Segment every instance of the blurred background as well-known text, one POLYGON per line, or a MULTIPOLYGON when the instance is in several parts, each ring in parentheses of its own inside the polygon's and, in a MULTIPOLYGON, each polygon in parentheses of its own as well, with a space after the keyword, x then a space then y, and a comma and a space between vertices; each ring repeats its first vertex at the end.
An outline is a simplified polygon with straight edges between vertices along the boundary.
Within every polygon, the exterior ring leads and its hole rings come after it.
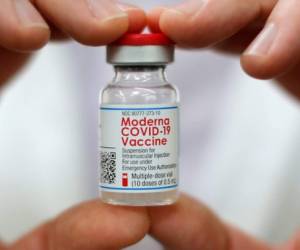
MULTIPOLYGON (((176 62, 168 67, 168 80, 179 87, 182 101, 181 118, 181 190, 194 196, 206 203, 212 208, 225 220, 264 240, 276 243, 287 239, 300 226, 300 155, 298 151, 300 144, 300 106, 272 82, 254 80, 243 73, 240 67, 238 58, 223 55, 207 50, 177 50, 176 62), (197 115, 192 117, 189 111, 197 109, 197 115)), ((100 90, 113 76, 113 68, 105 63, 105 48, 101 47, 92 48, 83 46, 73 42, 50 44, 35 55, 31 62, 0 95, 0 235, 4 240, 13 241, 29 230, 67 208, 82 201, 98 197, 97 184, 97 130, 98 94, 100 90)), ((143 242, 128 249, 162 249, 160 245, 147 237, 143 242)), ((176 1, 135 1, 128 1, 128 3, 137 3, 147 9, 163 3, 172 3, 176 1)))

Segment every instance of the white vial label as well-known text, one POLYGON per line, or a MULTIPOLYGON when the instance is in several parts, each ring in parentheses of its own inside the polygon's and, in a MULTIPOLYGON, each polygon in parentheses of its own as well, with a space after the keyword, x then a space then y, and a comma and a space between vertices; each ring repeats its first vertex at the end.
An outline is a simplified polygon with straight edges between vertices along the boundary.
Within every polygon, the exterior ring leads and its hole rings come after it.
POLYGON ((163 192, 176 189, 178 185, 178 107, 173 105, 133 105, 103 105, 100 109, 100 158, 100 186, 103 191, 112 192, 140 193, 163 192))

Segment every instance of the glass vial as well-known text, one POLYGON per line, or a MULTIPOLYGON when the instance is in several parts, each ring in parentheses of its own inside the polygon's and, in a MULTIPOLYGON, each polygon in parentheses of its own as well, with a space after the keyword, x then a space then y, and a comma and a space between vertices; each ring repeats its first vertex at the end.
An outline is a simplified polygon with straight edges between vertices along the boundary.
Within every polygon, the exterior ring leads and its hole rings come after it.
POLYGON ((107 48, 107 61, 114 65, 116 75, 113 80, 100 94, 100 149, 99 184, 102 200, 107 203, 118 205, 141 206, 149 206, 168 205, 173 203, 178 199, 178 151, 179 125, 178 119, 179 99, 177 91, 165 78, 165 68, 167 64, 173 61, 174 53, 174 46, 171 41, 161 34, 128 34, 107 48))

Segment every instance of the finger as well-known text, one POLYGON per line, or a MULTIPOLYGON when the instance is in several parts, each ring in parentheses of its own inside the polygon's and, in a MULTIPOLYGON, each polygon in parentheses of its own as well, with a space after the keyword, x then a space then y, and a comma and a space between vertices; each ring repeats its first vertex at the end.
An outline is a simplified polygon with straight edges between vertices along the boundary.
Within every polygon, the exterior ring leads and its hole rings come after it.
POLYGON ((143 238, 147 232, 149 227, 149 220, 145 208, 133 208, 116 206, 112 206, 104 204, 100 201, 92 201, 71 209, 67 211, 56 219, 48 223, 21 239, 10 248, 13 250, 22 250, 26 249, 35 250, 81 250, 110 249, 121 249, 137 242, 143 238))
POLYGON ((0 242, 0 250, 6 250, 6 248, 3 243, 0 242))
POLYGON ((254 22, 229 38, 221 42, 216 44, 213 48, 220 52, 234 54, 238 54, 238 55, 242 54, 249 45, 255 38, 263 28, 265 23, 261 22, 254 22))
POLYGON ((64 32, 62 31, 52 23, 48 20, 47 21, 47 22, 50 28, 51 32, 51 41, 57 42, 56 41, 62 42, 60 41, 66 41, 70 39, 70 36, 64 32))
POLYGON ((195 249, 207 249, 230 250, 266 250, 270 249, 263 244, 243 234, 224 225, 208 208, 194 200, 186 196, 182 196, 179 201, 175 205, 163 207, 154 207, 149 209, 151 224, 150 233, 163 244, 166 248, 174 250, 195 249))
POLYGON ((235 228, 231 226, 227 226, 229 242, 229 245, 228 250, 242 250, 240 249, 247 250, 273 250, 273 247, 269 246, 263 242, 260 241, 235 228))
POLYGON ((188 197, 182 196, 177 204, 171 206, 150 208, 150 216, 151 224, 150 233, 168 248, 176 250, 185 249, 216 249, 220 250, 227 249, 228 241, 227 233, 225 227, 213 213, 206 207, 200 204, 194 200, 188 197))
POLYGON ((299 63, 285 74, 277 78, 277 83, 291 94, 291 96, 295 97, 299 102, 300 98, 300 86, 299 82, 300 76, 300 61, 299 63))
POLYGON ((294 66, 300 60, 300 42, 299 38, 300 30, 300 14, 299 16, 300 2, 297 0, 280 0, 274 9, 265 27, 246 51, 243 56, 241 62, 246 72, 255 77, 264 79, 276 77, 286 72, 294 66))
MULTIPOLYGON (((127 32, 134 33, 139 33, 145 28, 146 24, 147 21, 145 12, 141 9, 133 5, 121 3, 117 5, 124 11, 128 14, 129 22, 129 27, 127 32)), ((68 38, 70 38, 68 34, 65 33, 60 30, 54 25, 52 25, 54 24, 50 25, 51 29, 51 39, 55 41, 58 41, 65 40, 68 38)))
POLYGON ((177 6, 154 9, 148 16, 150 24, 153 30, 158 27, 173 40, 182 46, 195 47, 202 47, 210 45, 223 40, 231 36, 236 33, 251 22, 260 18, 265 18, 267 12, 269 13, 277 0, 267 0, 263 1, 259 0, 244 1, 236 0, 189 0, 177 6))
MULTIPOLYGON (((231 37, 218 43, 214 46, 214 49, 216 49, 221 52, 226 53, 230 53, 241 54, 249 45, 262 29, 264 25, 264 23, 262 20, 258 20, 253 22, 249 25, 244 28, 240 31, 235 34, 231 37)), ((158 21, 160 16, 163 11, 167 9, 166 7, 158 7, 148 13, 148 25, 151 31, 155 33, 157 32, 161 32, 158 21)))
POLYGON ((5 50, 7 49, 0 48, 0 70, 1 68, 0 75, 0 93, 1 91, 1 87, 10 80, 13 75, 21 68, 29 58, 31 56, 27 53, 19 53, 11 51, 5 50))
POLYGON ((141 9, 133 5, 121 3, 117 5, 128 14, 129 21, 129 25, 128 32, 135 33, 140 33, 145 27, 146 26, 147 20, 145 12, 141 9))
POLYGON ((35 0, 35 4, 44 15, 57 27, 81 43, 89 45, 102 45, 110 43, 118 38, 128 30, 130 26, 130 19, 135 18, 137 19, 137 23, 141 23, 142 10, 138 11, 137 10, 128 12, 123 10, 115 1, 107 0, 76 0, 78 1, 70 0, 35 0))
POLYGON ((166 10, 167 10, 167 7, 159 6, 154 9, 150 10, 147 15, 147 22, 148 26, 153 33, 156 33, 161 32, 160 26, 159 23, 161 14, 166 10))
POLYGON ((49 246, 48 235, 50 228, 50 223, 42 225, 33 231, 27 234, 19 240, 9 246, 9 250, 41 250, 39 249, 46 250, 50 250, 49 246))
MULTIPOLYGON (((121 3, 117 5, 124 11, 127 12, 129 20, 129 27, 127 32, 134 33, 139 33, 145 28, 146 24, 147 21, 145 12, 141 9, 133 5, 121 3)), ((52 24, 50 25, 51 29, 51 39, 55 41, 61 41, 71 37, 65 33, 59 30, 55 25, 52 24)))
POLYGON ((39 13, 28 0, 2 0, 0 6, 0 46, 11 50, 24 51, 29 51, 37 49, 41 47, 47 43, 50 35, 50 31, 47 24, 39 13))

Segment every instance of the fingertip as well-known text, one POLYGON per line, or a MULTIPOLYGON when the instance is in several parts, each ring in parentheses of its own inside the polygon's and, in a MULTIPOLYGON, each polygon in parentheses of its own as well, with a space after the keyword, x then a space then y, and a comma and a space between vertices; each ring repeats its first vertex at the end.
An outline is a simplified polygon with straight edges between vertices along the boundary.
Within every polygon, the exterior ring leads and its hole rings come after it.
POLYGON ((4 49, 5 48, 0 48, 0 58, 1 56, 0 65, 1 72, 0 77, 0 89, 11 80, 11 79, 16 73, 25 63, 29 59, 30 55, 29 53, 20 53, 4 49))
POLYGON ((196 24, 194 19, 190 19, 186 14, 180 11, 175 8, 160 6, 162 7, 157 7, 153 9, 148 13, 147 17, 149 29, 153 32, 161 32, 165 34, 173 41, 179 46, 184 47, 200 47, 204 45, 202 40, 198 38, 202 26, 200 27, 196 24))
POLYGON ((121 15, 110 18, 105 19, 100 22, 98 20, 94 19, 82 24, 82 29, 77 29, 71 32, 71 36, 76 40, 81 43, 86 45, 95 46, 105 45, 110 43, 116 40, 124 34, 128 30, 129 24, 129 19, 127 14, 121 14, 121 15))
POLYGON ((118 4, 119 7, 128 14, 129 23, 128 32, 135 33, 139 33, 145 28, 147 21, 146 14, 144 10, 133 5, 127 4, 125 4, 121 3, 123 4, 118 4))
POLYGON ((185 32, 185 35, 182 35, 182 31, 185 30, 187 31, 189 26, 185 16, 180 12, 175 9, 164 9, 161 14, 159 22, 159 26, 160 30, 177 43, 184 46, 190 44, 191 38, 189 34, 191 33, 189 32, 185 32))
POLYGON ((256 55, 251 55, 243 54, 240 61, 243 69, 248 75, 254 78, 262 80, 266 80, 274 78, 278 76, 283 73, 282 70, 283 70, 281 66, 276 62, 270 58, 262 56, 256 55))
POLYGON ((184 13, 174 8, 167 8, 162 11, 160 18, 159 23, 160 30, 164 33, 179 46, 190 48, 188 47, 198 48, 207 46, 212 40, 207 35, 201 35, 209 29, 209 21, 203 21, 201 22, 197 19, 192 19, 184 13))
POLYGON ((133 33, 138 33, 142 32, 146 25, 146 14, 142 10, 135 8, 131 9, 128 9, 127 11, 129 18, 129 25, 128 32, 133 33))
POLYGON ((147 233, 150 223, 146 209, 141 208, 114 206, 105 204, 98 200, 85 203, 69 210, 56 219, 52 230, 51 239, 57 249, 120 249, 135 243, 142 239, 147 233))
POLYGON ((166 8, 161 6, 159 7, 157 7, 151 10, 147 13, 147 23, 150 30, 154 33, 156 33, 161 32, 160 25, 159 26, 160 17, 163 12, 166 8))
POLYGON ((122 244, 122 245, 126 245, 128 246, 136 243, 145 237, 145 236, 148 232, 150 227, 150 218, 147 209, 143 207, 131 207, 117 206, 105 205, 108 209, 112 209, 118 210, 119 215, 118 213, 117 218, 122 218, 120 226, 122 227, 116 226, 115 231, 117 228, 121 228, 121 230, 120 234, 123 234, 123 239, 125 240, 122 244))
POLYGON ((40 27, 36 26, 38 27, 34 27, 30 28, 33 30, 30 32, 24 32, 24 41, 26 41, 27 39, 25 38, 31 37, 30 41, 28 40, 29 41, 27 47, 25 42, 25 49, 23 50, 30 50, 28 51, 40 49, 45 46, 48 42, 51 36, 51 33, 49 28, 47 27, 40 27))
POLYGON ((155 207, 149 208, 149 212, 151 220, 151 226, 150 231, 151 235, 160 241, 169 249, 227 249, 227 235, 223 225, 219 220, 208 208, 196 201, 196 200, 185 195, 182 195, 178 201, 174 205, 162 207, 155 207))
POLYGON ((57 0, 40 0, 35 2, 35 3, 39 9, 48 20, 60 30, 77 41, 85 45, 98 46, 109 44, 124 34, 129 29, 129 17, 128 13, 117 6, 116 1, 110 1, 86 0, 82 1, 64 0, 65 1, 57 0))

